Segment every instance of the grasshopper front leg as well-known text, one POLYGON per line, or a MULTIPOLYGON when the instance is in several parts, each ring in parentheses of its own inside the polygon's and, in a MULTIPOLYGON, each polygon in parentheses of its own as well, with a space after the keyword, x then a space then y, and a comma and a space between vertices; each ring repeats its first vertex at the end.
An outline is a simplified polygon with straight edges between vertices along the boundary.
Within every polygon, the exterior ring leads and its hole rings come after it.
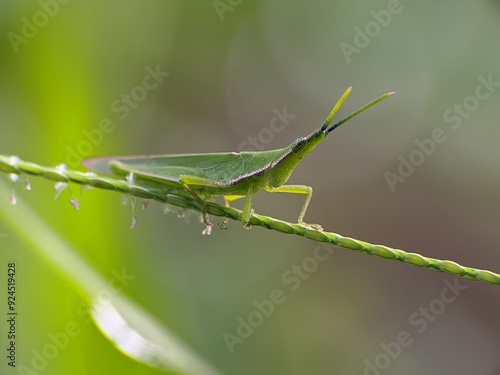
POLYGON ((275 188, 271 187, 266 187, 265 190, 271 193, 282 193, 301 194, 306 195, 306 198, 298 218, 298 224, 306 226, 311 226, 321 230, 321 226, 317 224, 306 224, 303 220, 309 204, 311 200, 313 191, 311 186, 303 185, 283 185, 275 188))

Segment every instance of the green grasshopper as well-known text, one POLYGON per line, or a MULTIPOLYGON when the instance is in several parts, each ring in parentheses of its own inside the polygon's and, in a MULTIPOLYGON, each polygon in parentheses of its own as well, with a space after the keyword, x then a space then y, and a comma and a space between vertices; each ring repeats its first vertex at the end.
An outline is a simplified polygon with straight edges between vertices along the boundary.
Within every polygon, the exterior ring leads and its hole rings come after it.
POLYGON ((351 92, 353 87, 349 87, 337 102, 321 128, 306 136, 299 138, 285 148, 267 151, 251 152, 235 152, 167 155, 135 156, 95 158, 84 161, 85 166, 96 171, 124 176, 133 176, 135 183, 154 184, 169 191, 183 194, 188 192, 200 203, 203 220, 206 226, 202 234, 210 234, 212 226, 207 215, 207 202, 218 196, 223 196, 226 206, 238 199, 245 198, 241 220, 247 228, 253 214, 252 203, 253 197, 260 189, 273 193, 283 193, 302 194, 307 197, 298 217, 298 224, 308 226, 303 220, 312 196, 312 187, 305 185, 285 185, 294 170, 304 157, 308 155, 328 134, 341 125, 369 108, 395 94, 391 92, 381 96, 367 104, 333 125, 328 127, 334 116, 351 92))

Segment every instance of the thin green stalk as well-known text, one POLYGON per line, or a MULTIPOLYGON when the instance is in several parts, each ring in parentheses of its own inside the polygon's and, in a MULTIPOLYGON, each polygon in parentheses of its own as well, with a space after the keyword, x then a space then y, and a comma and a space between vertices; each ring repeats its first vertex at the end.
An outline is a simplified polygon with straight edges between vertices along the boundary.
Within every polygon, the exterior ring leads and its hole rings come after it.
MULTIPOLYGON (((338 234, 280 220, 267 216, 254 214, 251 218, 249 224, 253 226, 259 226, 287 234, 299 235, 315 241, 328 243, 351 250, 357 251, 387 259, 400 261, 413 266, 427 268, 437 271, 486 283, 500 285, 500 274, 489 271, 463 266, 448 260, 441 260, 424 256, 417 253, 410 253, 382 245, 377 245, 338 234)), ((26 174, 44 177, 53 181, 67 183, 71 182, 102 189, 113 190, 145 199, 149 199, 183 208, 201 212, 202 208, 192 196, 169 192, 157 186, 138 185, 132 179, 129 180, 97 175, 89 172, 80 172, 67 169, 61 166, 54 168, 46 167, 33 163, 23 161, 16 157, 0 155, 0 172, 11 174, 26 174)), ((220 217, 241 221, 242 212, 236 209, 222 206, 212 202, 207 202, 208 214, 220 217)))

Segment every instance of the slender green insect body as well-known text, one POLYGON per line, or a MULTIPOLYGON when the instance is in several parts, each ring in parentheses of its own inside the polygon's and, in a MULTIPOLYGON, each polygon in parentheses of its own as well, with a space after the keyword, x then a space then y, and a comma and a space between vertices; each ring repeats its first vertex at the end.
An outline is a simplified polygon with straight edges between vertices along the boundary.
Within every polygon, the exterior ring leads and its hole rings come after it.
POLYGON ((253 213, 252 206, 252 198, 260 190, 271 192, 289 193, 306 195, 306 199, 298 218, 298 223, 307 226, 303 219, 312 196, 312 187, 305 185, 285 185, 293 171, 301 161, 306 156, 335 129, 372 106, 393 95, 392 91, 374 100, 333 125, 329 126, 335 114, 353 89, 349 87, 336 104, 322 127, 305 137, 301 137, 285 148, 258 152, 242 152, 166 155, 111 157, 90 159, 83 162, 85 166, 96 171, 124 176, 132 176, 137 184, 154 185, 171 192, 191 194, 202 207, 202 213, 206 229, 203 234, 210 234, 212 224, 208 220, 206 203, 218 196, 223 196, 227 206, 237 199, 246 198, 241 221, 247 226, 253 213))

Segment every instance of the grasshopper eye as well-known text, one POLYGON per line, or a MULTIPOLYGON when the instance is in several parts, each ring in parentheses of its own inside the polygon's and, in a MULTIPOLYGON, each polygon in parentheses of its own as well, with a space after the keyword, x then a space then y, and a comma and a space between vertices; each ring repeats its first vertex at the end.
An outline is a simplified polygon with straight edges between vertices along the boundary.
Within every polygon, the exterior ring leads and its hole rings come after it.
POLYGON ((303 148, 306 143, 307 139, 303 137, 302 138, 298 138, 297 140, 293 142, 291 150, 293 153, 297 153, 298 152, 303 148))

